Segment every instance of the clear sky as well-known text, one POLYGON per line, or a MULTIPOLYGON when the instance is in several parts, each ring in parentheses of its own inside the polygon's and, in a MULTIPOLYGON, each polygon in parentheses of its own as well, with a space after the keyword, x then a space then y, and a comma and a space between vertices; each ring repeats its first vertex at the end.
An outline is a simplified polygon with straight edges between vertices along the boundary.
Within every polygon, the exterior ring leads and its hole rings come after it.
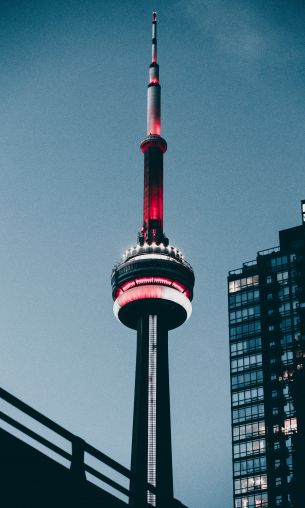
POLYGON ((300 200, 305 197, 304 179, 305 59, 305 5, 303 0, 155 0, 113 1, 101 0, 1 0, 0 23, 0 239, 1 284, 0 288, 1 386, 128 467, 130 462, 136 335, 116 321, 112 313, 110 277, 112 267, 125 249, 135 243, 142 215, 143 157, 138 147, 146 132, 146 90, 150 52, 151 11, 156 8, 159 18, 159 56, 162 91, 163 135, 169 144, 165 159, 165 232, 191 263, 197 275, 192 319, 170 336, 170 373, 175 495, 191 508, 229 508, 232 504, 228 345, 226 280, 227 272, 254 258, 258 250, 278 245, 278 230, 300 224, 300 200))

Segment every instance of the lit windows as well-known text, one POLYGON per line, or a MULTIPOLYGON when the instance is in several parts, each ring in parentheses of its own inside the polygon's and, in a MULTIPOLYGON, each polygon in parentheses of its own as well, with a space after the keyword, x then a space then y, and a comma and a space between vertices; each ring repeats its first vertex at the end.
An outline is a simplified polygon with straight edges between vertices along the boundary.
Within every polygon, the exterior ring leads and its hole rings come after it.
POLYGON ((268 475, 264 474, 262 475, 250 476, 240 479, 235 480, 234 485, 235 494, 238 494, 250 492, 254 490, 266 490, 267 488, 267 476, 268 475))
POLYGON ((283 432, 287 435, 295 433, 297 430, 297 419, 295 418, 287 418, 289 419, 285 419, 284 424, 283 432))
POLYGON ((259 284, 259 277, 258 275, 254 275, 254 276, 238 279, 229 282, 229 293, 233 293, 239 291, 244 287, 250 286, 254 286, 259 284))
POLYGON ((267 508, 268 504, 268 498, 267 493, 258 493, 256 494, 239 497, 235 499, 235 508, 267 508))
POLYGON ((259 422, 248 423, 250 424, 245 424, 233 427, 233 440, 236 441, 250 438, 258 436, 265 435, 265 422, 263 421, 257 421, 259 422))

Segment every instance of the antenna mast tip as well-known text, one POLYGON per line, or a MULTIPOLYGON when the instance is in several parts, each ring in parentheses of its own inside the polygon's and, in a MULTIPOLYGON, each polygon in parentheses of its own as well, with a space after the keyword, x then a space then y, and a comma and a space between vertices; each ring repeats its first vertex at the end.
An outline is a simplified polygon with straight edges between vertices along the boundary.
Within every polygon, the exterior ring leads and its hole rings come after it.
POLYGON ((157 12, 155 11, 153 11, 153 21, 156 21, 157 16, 157 12))

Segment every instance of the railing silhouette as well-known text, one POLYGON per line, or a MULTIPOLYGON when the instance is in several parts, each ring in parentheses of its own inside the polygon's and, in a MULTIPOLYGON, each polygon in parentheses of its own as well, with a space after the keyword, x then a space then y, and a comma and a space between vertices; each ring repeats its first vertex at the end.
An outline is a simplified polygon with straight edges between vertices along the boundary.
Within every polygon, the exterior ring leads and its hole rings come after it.
MULTIPOLYGON (((110 487, 115 491, 124 495, 129 499, 132 496, 129 489, 110 478, 85 462, 85 452, 110 468, 115 472, 130 480, 132 474, 128 469, 95 448, 77 436, 73 434, 17 398, 2 388, 0 388, 0 398, 30 417, 35 421, 54 432, 58 435, 71 443, 72 447, 72 453, 68 452, 59 446, 10 416, 0 410, 0 419, 41 445, 69 461, 71 473, 80 481, 86 481, 86 472, 110 487)), ((148 490, 155 493, 156 489, 151 485, 147 485, 148 490)))

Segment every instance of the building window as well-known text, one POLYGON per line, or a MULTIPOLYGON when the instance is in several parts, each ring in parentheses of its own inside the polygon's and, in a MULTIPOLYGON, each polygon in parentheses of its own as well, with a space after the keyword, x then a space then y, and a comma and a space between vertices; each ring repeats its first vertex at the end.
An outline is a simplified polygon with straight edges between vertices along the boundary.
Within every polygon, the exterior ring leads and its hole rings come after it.
POLYGON ((233 409, 232 415, 233 421, 233 423, 240 423, 245 422, 251 420, 262 418, 264 417, 264 406, 263 402, 258 404, 254 404, 249 406, 243 407, 237 409, 233 409))
POLYGON ((275 502, 276 500, 276 506, 281 506, 282 502, 282 496, 276 496, 275 502))
POLYGON ((295 418, 287 418, 289 419, 285 419, 284 424, 283 432, 287 435, 295 433, 297 430, 297 419, 295 418))
POLYGON ((238 374, 232 375, 231 381, 232 387, 233 390, 237 388, 244 388, 248 386, 259 384, 263 383, 263 372, 260 368, 260 370, 257 370, 238 374))
POLYGON ((293 351, 285 351, 281 356, 281 360, 284 365, 287 365, 293 363, 293 351))
POLYGON ((255 458, 253 458, 245 459, 234 462, 234 475, 237 476, 246 474, 251 473, 259 472, 265 470, 266 468, 266 457, 264 456, 259 456, 255 458))
POLYGON ((280 268, 284 267, 288 262, 288 257, 286 256, 282 256, 280 257, 272 258, 271 261, 271 267, 272 271, 276 271, 280 268))
POLYGON ((261 330, 261 324, 260 320, 254 320, 256 321, 252 321, 240 324, 234 326, 230 326, 230 336, 231 340, 233 340, 242 336, 249 335, 258 334, 261 330))
POLYGON ((266 283, 268 284, 272 283, 272 276, 270 275, 269 274, 266 278, 266 283))
POLYGON ((262 400, 264 396, 264 392, 263 387, 256 387, 254 388, 250 388, 246 390, 242 390, 234 393, 232 395, 232 404, 233 406, 246 404, 252 401, 258 400, 262 400))
POLYGON ((278 415, 279 411, 278 407, 273 407, 272 410, 272 414, 274 415, 278 415))
POLYGON ((262 365, 262 355, 260 354, 253 354, 253 355, 241 357, 242 358, 231 360, 231 371, 234 372, 246 370, 255 367, 253 366, 258 367, 262 365))
POLYGON ((260 440, 247 441, 247 442, 235 444, 233 448, 233 454, 234 458, 238 458, 259 454, 264 453, 266 448, 265 441, 265 439, 258 439, 260 440))
POLYGON ((279 272, 276 274, 277 280, 279 283, 286 284, 288 283, 288 278, 289 276, 288 271, 282 271, 284 272, 279 272))
POLYGON ((265 435, 265 422, 263 421, 258 421, 260 422, 255 422, 247 424, 245 424, 233 427, 233 440, 236 441, 247 439, 263 435, 265 435))
POLYGON ((251 352, 253 350, 257 350, 261 349, 261 339, 260 337, 256 337, 251 339, 239 341, 234 343, 231 343, 230 350, 231 348, 231 356, 235 356, 251 352))
POLYGON ((230 313, 230 323, 234 324, 245 320, 251 319, 260 315, 260 306, 258 305, 254 305, 256 306, 246 307, 238 310, 232 311, 230 313))
POLYGON ((268 329, 269 332, 274 331, 275 328, 274 325, 270 325, 269 324, 268 329))
POLYGON ((274 449, 275 451, 280 449, 280 442, 279 441, 275 441, 274 444, 274 449))
POLYGON ((267 488, 267 477, 264 473, 263 475, 250 476, 240 479, 235 480, 234 484, 234 488, 235 494, 239 494, 244 493, 251 492, 255 490, 266 490, 267 488))
POLYGON ((251 286, 255 286, 259 284, 259 276, 257 275, 256 275, 248 277, 234 280, 229 282, 229 293, 233 293, 239 291, 244 287, 251 286))
POLYGON ((259 299, 260 294, 258 289, 254 289, 256 290, 238 292, 238 293, 234 294, 229 295, 229 306, 232 307, 236 307, 254 302, 254 301, 259 299))

